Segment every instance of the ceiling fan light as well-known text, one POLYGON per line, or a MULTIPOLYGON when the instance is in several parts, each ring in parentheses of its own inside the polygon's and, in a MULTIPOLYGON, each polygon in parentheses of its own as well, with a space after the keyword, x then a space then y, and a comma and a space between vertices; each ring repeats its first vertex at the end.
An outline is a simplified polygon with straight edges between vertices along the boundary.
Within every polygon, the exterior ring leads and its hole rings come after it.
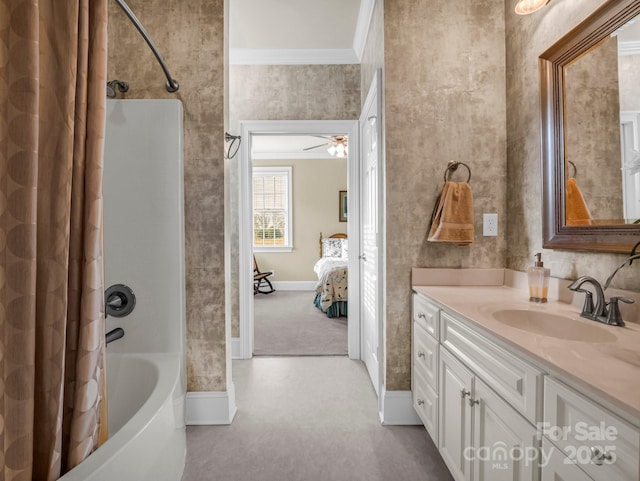
POLYGON ((550 0, 519 0, 515 7, 515 13, 519 15, 527 15, 539 10, 549 3, 550 0))
POLYGON ((336 155, 337 150, 335 146, 333 145, 331 145, 327 150, 331 156, 336 155))

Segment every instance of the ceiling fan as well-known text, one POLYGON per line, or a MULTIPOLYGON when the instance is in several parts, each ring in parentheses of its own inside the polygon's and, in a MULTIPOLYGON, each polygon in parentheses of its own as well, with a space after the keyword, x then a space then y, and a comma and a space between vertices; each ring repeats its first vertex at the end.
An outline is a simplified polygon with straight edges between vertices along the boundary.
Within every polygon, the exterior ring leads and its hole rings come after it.
POLYGON ((305 148, 302 150, 307 151, 326 146, 328 146, 327 150, 330 155, 341 158, 346 157, 348 153, 348 138, 346 135, 320 136, 316 135, 316 137, 327 139, 328 141, 324 143, 310 147, 305 148))

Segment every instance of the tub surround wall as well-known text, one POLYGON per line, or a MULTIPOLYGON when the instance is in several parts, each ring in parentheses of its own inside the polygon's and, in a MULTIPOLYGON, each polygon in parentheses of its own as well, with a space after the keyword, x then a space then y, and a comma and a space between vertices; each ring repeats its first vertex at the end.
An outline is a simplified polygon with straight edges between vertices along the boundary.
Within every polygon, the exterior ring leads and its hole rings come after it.
POLYGON ((504 5, 496 1, 469 2, 460 0, 432 2, 413 0, 408 2, 384 1, 384 93, 385 97, 386 161, 386 341, 385 382, 387 391, 410 390, 411 344, 411 290, 410 273, 413 266, 438 267, 504 267, 506 252, 506 158, 504 24, 504 5), (475 243, 468 248, 427 242, 427 229, 435 200, 443 185, 443 172, 451 159, 466 162, 471 168, 475 218, 475 243), (498 212, 499 222, 498 237, 482 237, 482 212, 498 212))
POLYGON ((189 391, 227 391, 224 285, 224 205, 223 138, 224 118, 223 43, 224 37, 223 14, 223 0, 195 0, 187 3, 176 0, 128 0, 129 5, 154 40, 180 86, 177 93, 168 93, 164 87, 165 79, 159 65, 145 42, 115 2, 109 2, 109 39, 108 78, 128 81, 131 90, 120 98, 178 98, 184 103, 184 163, 187 329, 187 378, 189 391))
MULTIPOLYGON (((356 120, 360 115, 360 65, 231 65, 229 71, 229 105, 230 127, 232 132, 239 134, 238 121, 261 120, 356 120)), ((239 338, 239 268, 238 195, 239 177, 238 162, 232 162, 229 167, 230 207, 229 205, 230 227, 228 232, 230 247, 231 302, 230 309, 233 338, 239 338)))
MULTIPOLYGON (((508 228, 508 249, 506 267, 522 271, 532 264, 534 253, 542 250, 542 230, 540 118, 540 101, 538 56, 602 4, 602 0, 575 0, 570 2, 552 2, 535 14, 521 17, 513 13, 513 1, 505 1, 506 17, 507 103, 507 174, 509 179, 507 224, 508 228)), ((563 278, 576 278, 581 275, 590 275, 603 282, 625 257, 619 254, 547 250, 542 252, 546 266, 551 268, 552 275, 563 278)), ((636 265, 622 269, 616 276, 613 285, 622 289, 640 291, 640 276, 636 265)))

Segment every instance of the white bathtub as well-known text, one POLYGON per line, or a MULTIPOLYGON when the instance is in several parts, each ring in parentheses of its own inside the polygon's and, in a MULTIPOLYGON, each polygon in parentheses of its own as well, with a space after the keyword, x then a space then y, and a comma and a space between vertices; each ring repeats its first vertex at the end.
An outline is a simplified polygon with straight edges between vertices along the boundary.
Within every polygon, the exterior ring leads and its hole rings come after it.
POLYGON ((66 481, 179 481, 183 473, 186 449, 186 439, 184 419, 185 391, 180 372, 181 361, 179 353, 157 354, 111 354, 107 356, 108 409, 110 438, 83 462, 60 479, 66 481))

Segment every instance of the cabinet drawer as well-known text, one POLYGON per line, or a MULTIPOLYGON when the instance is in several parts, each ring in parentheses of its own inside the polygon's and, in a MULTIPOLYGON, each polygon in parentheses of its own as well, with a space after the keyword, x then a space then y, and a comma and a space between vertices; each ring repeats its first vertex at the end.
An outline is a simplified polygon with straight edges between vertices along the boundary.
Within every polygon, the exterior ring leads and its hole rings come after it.
POLYGON ((424 298, 417 294, 413 294, 413 321, 420 325, 431 335, 436 339, 438 339, 439 324, 439 308, 434 305, 424 298))
POLYGON ((434 391, 437 391, 437 385, 438 362, 437 358, 438 352, 438 344, 436 340, 428 334, 426 330, 419 324, 413 322, 413 362, 414 370, 419 372, 434 391))
POLYGON ((541 461, 543 461, 541 481, 591 481, 593 480, 574 463, 570 459, 565 456, 563 452, 557 449, 547 440, 543 438, 542 443, 542 452, 544 456, 541 461))
POLYGON ((638 481, 640 473, 639 459, 640 451, 640 432, 631 425, 614 414, 579 393, 551 378, 545 378, 544 420, 543 433, 563 450, 566 456, 577 464, 596 481, 638 481), (597 464, 595 449, 612 459, 602 459, 600 465, 597 464))
POLYGON ((422 421, 427 431, 431 437, 435 445, 438 446, 438 398, 436 392, 418 375, 415 384, 415 388, 412 395, 413 399, 413 405, 416 412, 422 421))
POLYGON ((510 404, 532 423, 536 423, 541 417, 540 403, 543 373, 532 365, 520 359, 477 331, 452 317, 443 310, 440 314, 441 324, 441 343, 465 363, 482 379, 510 404))

